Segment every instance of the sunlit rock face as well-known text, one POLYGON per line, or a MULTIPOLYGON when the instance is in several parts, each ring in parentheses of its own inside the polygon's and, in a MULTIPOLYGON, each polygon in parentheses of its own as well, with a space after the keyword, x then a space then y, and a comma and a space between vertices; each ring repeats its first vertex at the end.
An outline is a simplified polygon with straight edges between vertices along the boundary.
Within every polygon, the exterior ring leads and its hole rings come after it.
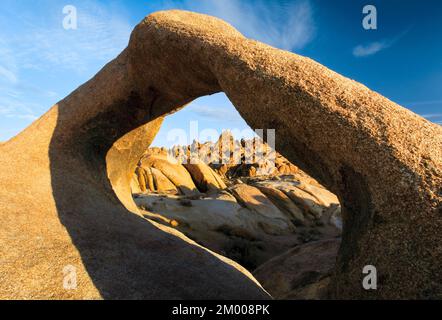
POLYGON ((329 286, 330 296, 336 298, 440 298, 442 261, 440 242, 442 191, 442 127, 431 123, 354 81, 346 78, 307 58, 247 39, 227 23, 213 17, 181 11, 163 11, 149 16, 135 28, 127 48, 94 77, 56 105, 26 130, 0 147, 0 207, 2 227, 0 231, 0 298, 114 298, 223 298, 230 299, 266 298, 270 297, 247 270, 230 260, 202 248, 179 232, 144 218, 133 201, 130 185, 138 161, 153 139, 161 125, 162 117, 181 108, 200 96, 224 91, 251 128, 274 128, 277 133, 276 150, 338 196, 342 209, 344 227, 341 247, 329 286), (361 284, 361 274, 365 265, 375 265, 380 276, 377 290, 365 291, 361 284), (76 271, 77 290, 65 289, 63 270, 76 271))
MULTIPOLYGON (((312 242, 339 238, 342 230, 341 210, 338 198, 305 173, 275 152, 272 165, 274 170, 256 170, 252 176, 249 171, 238 169, 246 165, 252 168, 261 168, 265 153, 255 154, 246 162, 244 150, 239 142, 231 140, 226 148, 219 148, 220 142, 193 143, 188 146, 174 147, 169 150, 162 148, 149 148, 140 161, 132 181, 132 190, 135 201, 144 216, 157 222, 175 228, 200 244, 239 263, 251 271, 259 268, 269 260, 297 246, 312 242), (227 155, 231 155, 232 148, 238 149, 239 163, 232 157, 226 157, 226 166, 230 168, 228 174, 219 175, 210 167, 218 167, 218 158, 209 156, 207 149, 218 155, 220 150, 225 149, 227 155), (293 169, 293 174, 281 174, 278 169, 281 164, 293 169), (197 192, 187 193, 190 177, 197 187, 197 192), (167 182, 158 179, 158 173, 162 175, 167 182), (208 164, 199 159, 211 160, 208 164), (198 157, 198 149, 204 151, 198 157)), ((333 266, 336 259, 337 251, 321 246, 325 250, 324 255, 333 266)), ((275 280, 271 277, 265 281, 265 290, 274 289, 275 280)))

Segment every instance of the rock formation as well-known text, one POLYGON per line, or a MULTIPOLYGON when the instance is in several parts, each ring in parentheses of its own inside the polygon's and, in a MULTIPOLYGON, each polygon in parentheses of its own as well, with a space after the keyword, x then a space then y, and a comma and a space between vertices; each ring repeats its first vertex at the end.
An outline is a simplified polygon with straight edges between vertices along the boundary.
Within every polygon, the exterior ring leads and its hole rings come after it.
POLYGON ((152 14, 141 22, 132 33, 128 47, 93 78, 57 104, 19 135, 0 146, 0 258, 0 298, 268 298, 268 294, 244 268, 199 246, 179 232, 144 219, 133 201, 129 186, 138 161, 160 128, 164 116, 180 109, 197 97, 224 91, 251 128, 275 128, 277 135, 276 150, 338 196, 343 207, 344 231, 337 262, 329 286, 330 298, 430 298, 441 297, 442 257, 440 230, 442 226, 442 128, 405 109, 358 83, 342 76, 307 58, 277 49, 246 38, 228 24, 213 17, 182 11, 166 11, 152 14), (376 266, 379 274, 378 290, 366 291, 361 285, 363 267, 368 264, 376 266), (77 290, 69 290, 63 286, 65 266, 76 267, 77 290))
POLYGON ((333 269, 340 242, 338 239, 329 239, 298 246, 275 258, 269 261, 254 271, 254 274, 267 290, 271 293, 273 297, 280 299, 327 299, 330 279, 333 269))
POLYGON ((283 212, 285 212, 287 216, 291 217, 296 225, 304 225, 306 220, 305 216, 298 206, 282 191, 272 186, 258 186, 258 189, 264 194, 283 212))
MULTIPOLYGON (((339 223, 341 219, 339 202, 337 198, 318 184, 315 180, 299 170, 293 175, 280 175, 277 169, 273 175, 233 178, 224 177, 225 182, 206 164, 191 155, 194 146, 207 146, 211 143, 202 144, 195 142, 191 145, 168 150, 149 148, 136 170, 135 180, 132 185, 135 201, 143 215, 147 218, 175 228, 205 247, 230 258, 251 270, 295 246, 308 242, 340 237, 342 228, 339 223), (167 175, 175 177, 174 181, 184 180, 189 173, 201 193, 197 195, 187 195, 178 191, 181 185, 175 185, 163 175, 175 189, 160 187, 154 179, 149 178, 149 171, 155 178, 156 172, 162 175, 160 171, 147 165, 159 157, 164 161, 174 162, 162 166, 168 169, 167 175), (288 196, 292 191, 307 192, 308 198, 288 196), (180 160, 190 163, 177 164, 175 157, 184 154, 180 150, 190 153, 180 160), (188 172, 184 177, 179 177, 185 167, 188 172), (313 209, 315 214, 310 214, 313 209), (173 157, 167 157, 171 153, 173 157)), ((253 165, 259 162, 259 157, 255 157, 253 165)), ((227 158, 227 165, 235 166, 227 158)), ((274 288, 270 280, 265 283, 274 288)), ((230 145, 236 145, 232 141, 228 141, 230 145)), ((330 253, 325 254, 330 257, 330 253)))
POLYGON ((179 163, 176 158, 172 157, 164 150, 149 149, 143 157, 135 170, 135 174, 131 183, 133 193, 157 192, 162 193, 192 195, 196 195, 200 192, 208 192, 221 190, 227 188, 221 177, 202 161, 197 158, 186 160, 186 163, 179 163))
POLYGON ((239 184, 233 187, 232 186, 232 191, 238 201, 239 202, 249 209, 256 212, 259 215, 265 218, 280 222, 278 226, 274 224, 273 226, 263 223, 266 229, 266 233, 273 234, 279 234, 283 230, 293 230, 293 226, 288 217, 283 214, 258 188, 245 184, 239 184))
POLYGON ((174 158, 179 162, 185 164, 197 160, 208 165, 220 175, 227 178, 242 177, 246 176, 251 177, 262 175, 294 174, 300 172, 299 168, 289 161, 279 153, 271 149, 269 145, 264 142, 259 138, 237 141, 229 131, 224 131, 220 136, 217 142, 208 141, 204 143, 200 143, 195 140, 191 145, 185 146, 174 146, 170 150, 155 148, 150 148, 147 154, 159 154, 164 156, 168 155, 174 158))
POLYGON ((207 165, 203 162, 197 159, 191 159, 191 163, 183 164, 185 168, 189 171, 199 190, 203 192, 220 190, 227 188, 227 187, 222 178, 207 165))
MULTIPOLYGON (((193 195, 198 193, 198 189, 193 181, 192 177, 186 169, 182 165, 178 163, 174 163, 168 160, 167 157, 164 157, 156 155, 152 155, 143 159, 141 164, 141 168, 143 168, 147 171, 151 169, 157 169, 158 174, 155 175, 156 177, 157 186, 159 186, 159 182, 160 174, 166 179, 161 179, 165 182, 167 180, 169 181, 168 185, 172 187, 174 186, 180 190, 182 194, 189 195, 193 195)), ((160 186, 160 190, 166 188, 165 185, 162 189, 160 186)), ((154 186, 149 189, 154 190, 154 186)))

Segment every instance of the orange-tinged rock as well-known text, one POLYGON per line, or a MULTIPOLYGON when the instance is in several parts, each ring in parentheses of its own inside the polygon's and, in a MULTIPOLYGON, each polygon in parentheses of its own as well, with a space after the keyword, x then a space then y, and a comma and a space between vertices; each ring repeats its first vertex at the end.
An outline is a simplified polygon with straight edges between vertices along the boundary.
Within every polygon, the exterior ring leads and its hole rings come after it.
POLYGON ((346 78, 310 59, 247 39, 223 20, 199 14, 174 10, 155 13, 143 20, 132 33, 128 47, 93 78, 58 103, 23 132, 0 146, 0 231, 0 298, 67 299, 82 298, 137 299, 260 299, 269 297, 247 270, 232 261, 204 249, 174 229, 156 225, 141 216, 132 198, 130 183, 139 160, 154 138, 165 116, 180 109, 198 97, 224 91, 251 128, 275 129, 278 136, 276 150, 340 198, 344 223, 343 237, 329 291, 332 298, 438 298, 442 289, 441 211, 442 205, 442 127, 426 120, 351 79, 346 78), (382 289, 367 291, 361 285, 361 271, 368 264, 375 264, 382 281, 382 289), (76 290, 63 289, 63 270, 67 265, 76 267, 79 286, 76 290))

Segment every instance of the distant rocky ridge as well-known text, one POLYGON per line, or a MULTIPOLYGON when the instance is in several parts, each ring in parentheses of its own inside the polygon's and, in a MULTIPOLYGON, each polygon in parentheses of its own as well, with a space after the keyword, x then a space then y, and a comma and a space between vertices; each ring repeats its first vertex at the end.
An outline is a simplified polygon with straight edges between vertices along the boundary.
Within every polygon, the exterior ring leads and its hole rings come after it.
MULTIPOLYGON (((139 162, 134 174, 131 185, 133 194, 154 193, 177 195, 197 196, 203 193, 215 193, 228 188, 234 194, 235 186, 245 182, 255 187, 264 198, 275 199, 276 204, 291 215, 296 221, 296 225, 305 221, 294 207, 299 205, 306 210, 305 215, 311 218, 319 217, 321 211, 311 204, 316 203, 328 207, 332 204, 339 204, 337 197, 327 190, 316 181, 275 151, 274 162, 270 163, 267 159, 262 160, 256 157, 256 163, 245 163, 243 149, 238 154, 240 158, 239 164, 235 161, 222 164, 224 170, 220 170, 217 162, 204 163, 202 160, 193 158, 190 152, 192 146, 186 146, 187 158, 178 158, 165 148, 149 148, 139 162), (285 180, 292 180, 294 184, 293 188, 283 185, 285 180), (290 201, 294 202, 294 206, 290 205, 290 201), (243 170, 246 165, 249 170, 243 170)), ((218 150, 218 141, 211 150, 218 150)), ((211 146, 210 142, 201 145, 211 146)), ((172 148, 172 152, 177 149, 172 148)), ((269 150, 268 146, 264 147, 269 150)))
MULTIPOLYGON (((246 160, 245 145, 257 145, 248 141, 236 141, 232 139, 228 146, 223 148, 222 140, 229 134, 224 132, 216 143, 201 143, 194 142, 193 146, 175 147, 170 150, 163 148, 149 148, 138 164, 132 182, 132 189, 135 201, 148 219, 176 228, 205 247, 224 255, 240 263, 251 271, 260 266, 259 275, 266 288, 275 297, 282 297, 271 280, 263 275, 264 265, 267 261, 303 244, 330 239, 339 240, 342 228, 339 202, 337 197, 268 146, 264 144, 265 153, 259 156, 250 151, 252 160, 246 160), (197 158, 196 153, 204 148, 220 156, 216 158, 201 152, 197 158), (220 166, 218 162, 224 153, 228 160, 220 166), (231 148, 237 148, 237 160, 232 158, 231 148), (274 153, 271 161, 265 155, 274 153), (205 164, 201 159, 207 161, 210 157, 212 162, 205 164)), ((334 249, 330 252, 323 252, 324 274, 330 273, 338 252, 334 249)), ((309 297, 318 299, 323 297, 323 292, 309 290, 309 297)), ((317 277, 303 283, 316 289, 317 277)), ((318 272, 316 268, 305 265, 302 272, 318 272)), ((290 270, 289 264, 285 263, 286 267, 290 270)), ((325 245, 324 250, 330 250, 325 245)), ((297 297, 303 297, 300 292, 297 297)))
MULTIPOLYGON (((189 171, 196 170, 203 170, 208 174, 206 178, 218 180, 214 185, 219 183, 218 175, 225 179, 231 179, 241 177, 272 176, 284 174, 299 174, 311 179, 296 166, 291 163, 259 138, 238 141, 234 139, 230 131, 224 131, 220 136, 217 142, 208 142, 202 143, 195 141, 190 145, 186 146, 175 146, 169 149, 162 147, 154 147, 147 150, 137 169, 138 178, 144 179, 141 175, 152 174, 143 172, 143 168, 150 165, 146 163, 148 159, 158 158, 167 159, 170 163, 183 164, 189 171), (216 172, 217 174, 210 178, 213 175, 209 172, 216 172)), ((146 189, 141 181, 141 188, 146 189)))

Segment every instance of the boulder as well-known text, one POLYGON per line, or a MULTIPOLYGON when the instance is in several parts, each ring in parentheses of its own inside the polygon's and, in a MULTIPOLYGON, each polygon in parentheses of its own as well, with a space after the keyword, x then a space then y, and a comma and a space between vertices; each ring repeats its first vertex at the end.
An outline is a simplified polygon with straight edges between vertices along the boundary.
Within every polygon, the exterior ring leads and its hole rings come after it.
POLYGON ((172 225, 178 230, 205 247, 236 261, 249 270, 253 270, 276 255, 283 253, 299 241, 297 234, 282 230, 282 232, 275 232, 280 226, 279 222, 259 215, 255 212, 238 204, 235 197, 226 191, 223 191, 196 199, 180 196, 164 196, 156 194, 144 194, 135 196, 135 202, 143 211, 143 216, 154 221, 167 225, 172 225), (269 234, 268 230, 274 230, 269 234))
POLYGON ((130 187, 132 194, 140 194, 144 192, 147 190, 145 190, 143 191, 141 188, 140 182, 136 173, 134 173, 133 178, 132 178, 130 183, 130 187))
POLYGON ((150 168, 155 186, 155 191, 160 192, 158 193, 178 194, 179 192, 178 188, 159 170, 155 168, 151 167, 153 168, 150 168))
POLYGON ((296 187, 294 187, 285 191, 288 197, 296 204, 300 207, 306 212, 310 213, 311 215, 317 219, 321 217, 324 210, 324 207, 322 203, 320 203, 316 197, 310 193, 296 187))
POLYGON ((290 219, 275 206, 258 188, 245 184, 239 184, 229 188, 239 203, 267 220, 260 223, 265 232, 272 234, 282 234, 292 232, 295 228, 290 219))
POLYGON ((339 200, 338 200, 337 196, 332 193, 324 188, 323 188, 303 181, 296 185, 296 188, 300 189, 305 192, 308 193, 318 201, 316 202, 325 207, 330 207, 330 206, 335 204, 339 204, 339 200))
POLYGON ((214 191, 226 189, 227 187, 222 178, 207 165, 201 161, 197 159, 192 159, 190 163, 186 164, 185 162, 183 165, 191 175, 196 185, 201 192, 214 191))
MULTIPOLYGON (((147 190, 147 178, 145 173, 145 169, 141 168, 142 167, 137 167, 135 171, 135 177, 138 185, 138 189, 142 192, 146 192, 147 190)), ((133 191, 133 188, 132 189, 133 191)))
POLYGON ((258 189, 264 194, 283 212, 291 219, 294 221, 295 225, 305 225, 306 220, 301 209, 299 209, 297 205, 283 192, 275 188, 270 185, 257 185, 258 189))
POLYGON ((152 191, 154 191, 159 188, 157 186, 156 184, 155 186, 154 179, 151 168, 144 168, 145 172, 146 179, 148 188, 152 191))
POLYGON ((274 258, 257 268, 253 273, 263 286, 274 298, 281 299, 323 299, 328 297, 328 285, 337 255, 340 243, 340 239, 328 239, 297 246, 283 254, 274 258))
POLYGON ((160 171, 166 177, 179 189, 182 194, 187 195, 194 195, 199 193, 198 190, 189 173, 184 167, 184 166, 178 163, 173 163, 174 159, 163 156, 149 156, 142 159, 142 167, 151 167, 156 169, 160 171))

